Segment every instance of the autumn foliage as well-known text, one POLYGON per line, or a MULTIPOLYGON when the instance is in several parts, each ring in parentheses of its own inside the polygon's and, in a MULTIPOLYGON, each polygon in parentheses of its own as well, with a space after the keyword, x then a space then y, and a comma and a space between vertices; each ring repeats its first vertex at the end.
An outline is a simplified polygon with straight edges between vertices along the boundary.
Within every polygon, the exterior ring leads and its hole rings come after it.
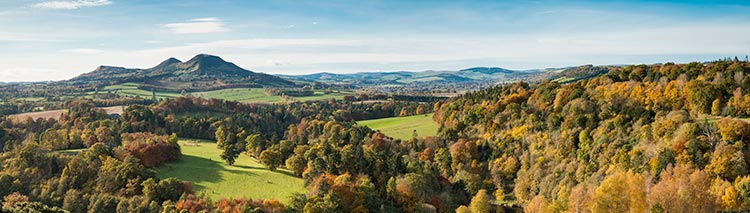
POLYGON ((143 133, 126 133, 122 134, 123 146, 127 149, 130 154, 139 159, 142 164, 148 167, 153 167, 177 160, 181 157, 180 147, 177 141, 176 135, 164 136, 157 135, 145 132, 143 133))

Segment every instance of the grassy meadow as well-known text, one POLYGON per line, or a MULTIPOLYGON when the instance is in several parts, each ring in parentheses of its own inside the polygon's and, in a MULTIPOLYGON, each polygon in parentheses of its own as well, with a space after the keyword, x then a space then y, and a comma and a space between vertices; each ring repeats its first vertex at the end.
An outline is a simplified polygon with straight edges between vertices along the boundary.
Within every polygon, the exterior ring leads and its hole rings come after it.
POLYGON ((233 166, 226 165, 220 157, 221 152, 213 141, 182 138, 179 142, 182 150, 182 157, 179 161, 156 168, 157 176, 161 178, 175 177, 190 182, 197 194, 204 193, 215 200, 222 197, 230 197, 237 198, 242 197, 267 199, 272 198, 288 203, 290 195, 295 192, 304 193, 303 179, 293 176, 290 171, 281 169, 273 172, 268 170, 261 164, 246 155, 242 155, 238 158, 233 166))
MULTIPOLYGON (((224 89, 201 92, 194 92, 190 94, 197 97, 221 99, 232 101, 247 102, 263 102, 268 103, 281 102, 282 98, 279 96, 266 95, 265 88, 232 88, 230 89, 224 89)), ((123 84, 108 86, 103 89, 100 93, 104 92, 117 90, 121 96, 128 96, 132 97, 139 96, 143 98, 151 98, 153 92, 146 90, 138 89, 138 83, 123 83, 123 84)), ((303 97, 293 97, 296 99, 302 101, 318 100, 337 99, 342 99, 344 95, 351 94, 346 92, 326 94, 319 92, 315 92, 315 95, 303 97)), ((156 99, 180 97, 182 94, 171 92, 156 92, 156 99)))
POLYGON ((360 125, 367 126, 374 130, 378 130, 388 136, 400 139, 408 139, 412 138, 414 129, 416 130, 419 137, 430 136, 436 136, 439 126, 432 118, 432 114, 425 114, 421 115, 387 118, 380 119, 364 120, 356 122, 360 125))

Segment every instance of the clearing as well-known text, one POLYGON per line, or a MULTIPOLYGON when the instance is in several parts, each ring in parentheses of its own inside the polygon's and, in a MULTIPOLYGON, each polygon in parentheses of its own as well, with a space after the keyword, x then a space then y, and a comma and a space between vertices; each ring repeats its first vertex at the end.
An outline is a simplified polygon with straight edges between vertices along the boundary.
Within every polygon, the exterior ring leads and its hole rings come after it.
POLYGON ((412 138, 414 129, 419 137, 430 136, 436 136, 439 126, 432 118, 432 114, 424 114, 420 115, 401 117, 397 117, 378 119, 356 121, 360 125, 367 126, 374 130, 378 130, 388 136, 395 138, 404 140, 412 138))
POLYGON ((290 197, 294 192, 305 193, 304 183, 303 179, 293 176, 290 171, 281 169, 273 172, 267 169, 261 164, 242 153, 233 166, 228 166, 220 157, 221 152, 213 141, 181 138, 179 142, 183 154, 179 161, 167 164, 156 168, 157 176, 161 178, 173 177, 190 182, 197 195, 204 193, 214 200, 224 197, 240 198, 244 197, 256 199, 261 198, 266 199, 273 198, 287 204, 290 197))

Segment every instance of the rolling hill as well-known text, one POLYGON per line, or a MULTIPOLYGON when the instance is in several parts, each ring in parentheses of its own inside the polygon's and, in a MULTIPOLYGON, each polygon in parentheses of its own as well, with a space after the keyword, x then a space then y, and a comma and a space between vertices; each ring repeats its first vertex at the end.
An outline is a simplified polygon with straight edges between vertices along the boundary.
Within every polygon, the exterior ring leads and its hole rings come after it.
POLYGON ((140 83, 139 88, 146 89, 152 89, 160 91, 204 91, 229 88, 290 87, 298 87, 295 83, 276 76, 253 72, 242 68, 217 56, 200 54, 185 62, 174 58, 170 58, 151 68, 145 69, 108 66, 101 66, 91 72, 83 74, 68 81, 74 83, 87 84, 93 82, 106 82, 113 84, 131 82, 140 83))
POLYGON ((348 74, 336 74, 327 72, 304 75, 285 75, 281 77, 289 79, 305 81, 313 81, 334 84, 354 84, 362 86, 373 85, 404 85, 414 83, 468 83, 480 81, 507 81, 530 78, 544 73, 544 70, 530 70, 518 71, 495 67, 475 67, 456 71, 435 71, 431 70, 419 72, 404 71, 384 72, 364 72, 348 74))

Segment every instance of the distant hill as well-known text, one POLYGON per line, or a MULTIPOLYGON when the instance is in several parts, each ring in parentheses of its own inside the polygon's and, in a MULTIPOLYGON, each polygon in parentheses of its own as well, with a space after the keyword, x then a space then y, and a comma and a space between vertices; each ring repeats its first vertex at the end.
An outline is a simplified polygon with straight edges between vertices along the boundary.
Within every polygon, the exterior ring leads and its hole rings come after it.
POLYGON ((476 81, 511 81, 525 79, 543 73, 539 70, 534 70, 518 71, 495 67, 476 67, 455 71, 432 71, 414 72, 406 71, 384 72, 366 72, 347 74, 319 73, 304 75, 284 75, 283 78, 305 81, 314 81, 335 84, 356 84, 361 86, 370 85, 400 85, 416 83, 468 83, 476 81))
POLYGON ((238 87, 298 87, 295 83, 276 76, 249 71, 213 55, 199 54, 185 62, 172 58, 166 60, 151 68, 145 69, 138 69, 109 66, 101 66, 94 70, 69 80, 69 82, 76 83, 107 82, 114 84, 118 83, 131 82, 140 83, 139 88, 166 91, 200 91, 238 87))

